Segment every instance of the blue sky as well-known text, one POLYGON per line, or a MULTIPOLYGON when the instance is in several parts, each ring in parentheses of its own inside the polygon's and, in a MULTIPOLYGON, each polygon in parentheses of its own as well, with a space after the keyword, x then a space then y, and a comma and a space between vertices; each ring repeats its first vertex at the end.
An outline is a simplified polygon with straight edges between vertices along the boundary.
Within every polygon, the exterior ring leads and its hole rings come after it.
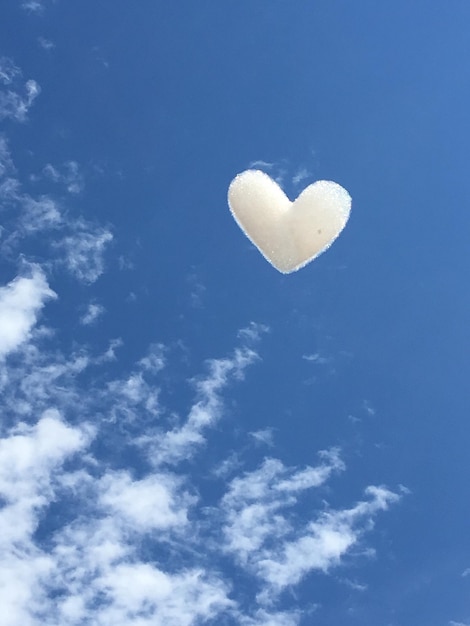
POLYGON ((468 292, 469 175, 469 2, 342 0, 109 1, 5 0, 0 10, 0 375, 2 414, 0 437, 0 601, 2 626, 150 625, 333 626, 469 626, 470 620, 468 363, 470 299, 468 292), (344 232, 328 251, 299 272, 284 276, 271 267, 236 226, 227 205, 227 188, 235 175, 258 162, 294 199, 306 185, 320 179, 335 180, 352 194, 352 215, 344 232))

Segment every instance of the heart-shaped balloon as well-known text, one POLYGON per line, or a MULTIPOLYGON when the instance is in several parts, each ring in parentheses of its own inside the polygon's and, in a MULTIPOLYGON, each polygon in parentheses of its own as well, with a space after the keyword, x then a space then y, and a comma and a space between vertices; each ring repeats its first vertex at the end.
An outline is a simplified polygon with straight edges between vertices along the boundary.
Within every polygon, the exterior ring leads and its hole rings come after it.
POLYGON ((294 202, 290 201, 278 184, 265 173, 258 170, 248 170, 236 176, 230 185, 228 193, 229 206, 235 220, 246 235, 272 265, 282 273, 291 273, 306 265, 329 247, 345 227, 350 214, 351 198, 348 192, 334 181, 318 181, 306 188, 294 202))

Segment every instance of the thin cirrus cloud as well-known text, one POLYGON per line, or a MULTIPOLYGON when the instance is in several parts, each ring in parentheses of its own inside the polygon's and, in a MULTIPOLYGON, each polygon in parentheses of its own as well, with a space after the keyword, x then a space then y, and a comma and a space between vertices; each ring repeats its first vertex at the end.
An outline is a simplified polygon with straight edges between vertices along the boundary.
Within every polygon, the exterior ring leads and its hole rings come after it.
POLYGON ((50 40, 47 39, 43 37, 38 37, 38 43, 41 48, 47 51, 51 51, 55 48, 55 44, 50 40))
POLYGON ((39 1, 40 0, 27 0, 23 2, 22 1, 21 7, 26 11, 33 14, 39 14, 43 12, 45 8, 44 3, 39 1))
POLYGON ((274 445, 274 433, 272 428, 266 428, 257 431, 249 432, 250 435, 256 443, 265 445, 271 447, 274 445))
POLYGON ((83 190, 84 182, 83 175, 81 174, 79 165, 75 160, 65 162, 62 166, 55 166, 49 163, 43 168, 43 176, 52 182, 62 184, 70 194, 78 194, 83 190))
POLYGON ((155 466, 166 464, 175 464, 191 456, 205 441, 204 433, 208 428, 213 427, 223 414, 222 392, 232 380, 242 379, 246 368, 258 359, 258 354, 250 347, 243 345, 235 350, 230 357, 222 359, 216 359, 208 361, 209 374, 194 382, 197 400, 191 407, 186 418, 175 427, 163 432, 156 431, 150 436, 142 436, 138 442, 147 449, 149 457, 155 466))
POLYGON ((325 572, 341 562, 342 557, 359 541, 366 529, 370 528, 377 513, 387 509, 401 497, 383 487, 367 487, 366 492, 367 500, 361 501, 349 509, 323 511, 305 524, 292 525, 291 510, 305 492, 323 485, 333 473, 344 471, 345 467, 339 456, 338 449, 322 452, 320 465, 301 470, 285 467, 278 459, 268 459, 256 470, 234 479, 222 501, 223 529, 226 550, 234 556, 238 563, 258 578, 260 585, 258 601, 269 604, 275 596, 285 589, 298 583, 310 572, 315 570, 325 572))
POLYGON ((22 186, 11 157, 6 138, 0 138, 0 208, 3 214, 3 236, 0 245, 0 251, 8 260, 16 258, 21 250, 27 243, 41 235, 41 243, 47 247, 48 257, 45 263, 64 268, 81 282, 90 284, 96 281, 104 271, 105 265, 104 256, 113 236, 109 229, 92 223, 80 217, 74 217, 67 213, 57 199, 50 195, 33 196, 23 191, 22 186))
POLYGON ((316 570, 326 573, 333 567, 340 564, 341 560, 358 541, 366 529, 370 529, 377 512, 387 510, 391 504, 399 501, 400 495, 382 487, 369 486, 366 490, 367 500, 360 501, 350 509, 329 512, 319 516, 317 520, 310 522, 299 536, 269 553, 257 563, 258 574, 269 586, 269 593, 282 591, 287 587, 297 584, 310 572, 316 570))
POLYGON ((97 303, 90 303, 87 308, 85 312, 80 319, 80 323, 85 326, 94 324, 98 319, 100 317, 105 313, 105 308, 101 305, 97 303))
POLYGON ((28 112, 34 101, 40 92, 40 88, 37 82, 31 79, 23 81, 21 70, 8 58, 2 57, 0 60, 0 120, 10 118, 16 121, 23 122, 27 119, 28 112))
POLYGON ((59 258, 61 259, 68 271, 80 281, 86 283, 92 283, 96 281, 104 271, 104 253, 106 248, 113 238, 111 232, 105 228, 97 227, 90 231, 88 223, 78 222, 75 226, 76 232, 63 238, 54 244, 55 249, 62 254, 59 258))

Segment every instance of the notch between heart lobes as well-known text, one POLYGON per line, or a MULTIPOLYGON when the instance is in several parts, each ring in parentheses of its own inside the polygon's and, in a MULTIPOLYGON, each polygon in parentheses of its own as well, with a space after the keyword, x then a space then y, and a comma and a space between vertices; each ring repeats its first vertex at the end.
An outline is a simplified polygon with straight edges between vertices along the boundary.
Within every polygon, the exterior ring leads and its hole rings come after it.
POLYGON ((228 202, 232 215, 244 233, 268 261, 279 271, 286 274, 300 269, 327 249, 339 235, 348 221, 351 207, 351 198, 348 192, 337 183, 330 181, 317 181, 302 191, 295 201, 291 202, 279 185, 267 174, 259 170, 248 170, 236 176, 230 185, 228 193, 228 202))

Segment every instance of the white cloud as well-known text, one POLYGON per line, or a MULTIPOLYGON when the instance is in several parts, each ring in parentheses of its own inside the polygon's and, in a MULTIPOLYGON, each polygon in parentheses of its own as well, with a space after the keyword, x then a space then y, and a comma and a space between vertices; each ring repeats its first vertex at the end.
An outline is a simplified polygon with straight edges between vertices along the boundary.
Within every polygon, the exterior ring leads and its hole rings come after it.
POLYGON ((80 318, 80 323, 84 325, 90 325, 94 323, 105 311, 104 307, 102 305, 95 303, 90 303, 85 314, 80 318))
POLYGON ((238 336, 242 341, 247 342, 256 342, 260 340, 262 335, 271 331, 268 326, 260 323, 256 323, 252 321, 249 325, 243 328, 238 331, 238 336))
MULTIPOLYGON (((212 620, 249 626, 295 626, 303 614, 296 610, 278 610, 274 605, 277 592, 301 579, 313 569, 332 567, 371 524, 374 513, 394 498, 383 488, 370 488, 368 500, 350 509, 312 514, 313 521, 302 521, 295 513, 304 493, 325 484, 332 474, 345 469, 336 449, 321 454, 320 463, 315 467, 287 468, 279 459, 266 459, 257 470, 240 474, 240 456, 231 467, 232 477, 218 505, 208 509, 193 477, 184 473, 180 464, 197 450, 195 446, 166 447, 163 461, 171 460, 171 469, 147 467, 141 459, 139 473, 121 465, 132 442, 124 426, 129 421, 123 406, 139 421, 158 394, 157 382, 166 362, 165 347, 154 343, 126 377, 101 387, 83 387, 79 374, 99 361, 82 350, 68 356, 47 352, 44 344, 54 336, 31 333, 30 339, 20 346, 16 367, 2 373, 6 377, 0 398, 7 414, 26 414, 30 420, 44 406, 57 405, 80 426, 66 426, 57 409, 44 410, 37 425, 21 423, 8 430, 0 443, 0 495, 6 504, 0 512, 2 556, 0 560, 0 589, 5 580, 5 600, 11 625, 45 623, 55 626, 75 626, 92 621, 98 625, 133 626, 194 625, 212 620), (233 559, 247 576, 258 582, 251 585, 253 600, 259 591, 257 610, 248 611, 229 575, 214 567, 222 555, 233 559), (113 447, 112 463, 94 455, 94 442, 113 447), (85 415, 100 416, 93 431, 87 424, 85 415), (60 514, 51 525, 49 517, 52 504, 60 514)), ((208 361, 208 374, 193 381, 197 396, 181 429, 199 435, 204 442, 207 430, 223 416, 223 394, 229 382, 243 376, 247 366, 259 357, 243 344, 229 357, 208 361)), ((160 452, 168 432, 149 433, 149 438, 160 452)), ((161 406, 154 415, 162 422, 161 406)))
POLYGON ((145 371, 150 372, 155 374, 160 371, 164 368, 166 364, 165 353, 166 350, 164 345, 160 343, 152 343, 148 348, 146 356, 141 359, 137 364, 145 371))
POLYGON ((311 176, 311 173, 305 168, 300 168, 293 177, 292 181, 294 185, 298 185, 311 176))
POLYGON ((21 4, 22 8, 31 13, 35 13, 38 14, 43 12, 44 10, 44 4, 38 0, 28 0, 24 2, 21 4))
POLYGON ((275 163, 269 162, 262 160, 255 160, 249 163, 249 167, 252 168, 272 169, 275 165, 275 163))
POLYGON ((189 298, 191 306, 195 308, 202 308, 203 306, 204 295, 206 290, 206 288, 202 282, 196 271, 192 271, 187 278, 187 282, 189 286, 190 290, 189 298))
POLYGON ((52 182, 61 184, 66 187, 67 191, 72 194, 78 194, 83 190, 84 182, 79 165, 76 161, 71 160, 58 167, 48 163, 43 169, 43 176, 52 182))
POLYGON ((119 564, 97 581, 97 591, 104 596, 108 606, 89 613, 93 618, 94 623, 105 626, 111 624, 118 626, 131 623, 141 626, 187 626, 212 619, 224 608, 228 608, 231 604, 226 595, 226 590, 220 581, 206 580, 202 571, 192 570, 174 575, 168 574, 149 564, 141 563, 137 564, 119 564))
POLYGON ((102 505, 109 508, 113 514, 118 514, 131 526, 146 531, 155 529, 161 530, 187 525, 187 510, 197 499, 181 489, 182 481, 172 474, 164 473, 154 474, 140 480, 133 480, 128 472, 120 472, 116 473, 108 473, 100 483, 100 501, 102 505))
POLYGON ((51 41, 43 37, 38 37, 38 42, 41 48, 42 48, 47 51, 49 51, 55 48, 55 44, 51 41))
POLYGON ((323 357, 320 353, 316 352, 316 353, 302 355, 302 359, 303 359, 309 362, 317 364, 327 364, 330 360, 329 358, 323 357))
POLYGON ((240 615, 237 622, 242 626, 296 626, 299 622, 301 616, 299 611, 269 612, 264 609, 258 609, 253 616, 246 616, 240 615))
POLYGON ((147 437, 141 438, 141 443, 147 445, 152 462, 156 465, 167 463, 172 464, 191 457, 196 448, 204 444, 205 440, 203 433, 207 428, 214 425, 221 416, 223 407, 221 393, 231 380, 241 379, 246 368, 259 358, 257 353, 245 346, 236 349, 231 358, 217 359, 208 362, 209 374, 205 377, 193 382, 196 390, 197 400, 192 406, 186 420, 183 424, 154 437, 150 441, 147 437))
POLYGON ((340 563, 341 559, 359 539, 365 530, 371 527, 374 515, 379 511, 388 509, 389 505, 399 499, 398 495, 384 488, 378 487, 367 487, 366 492, 370 499, 357 504, 351 509, 332 511, 320 515, 319 519, 311 522, 298 538, 275 547, 266 553, 266 557, 257 562, 258 574, 277 592, 282 591, 285 587, 297 584, 306 574, 313 570, 327 571, 340 563))
POLYGON ((77 378, 90 364, 92 360, 83 350, 67 355, 59 353, 44 353, 42 349, 51 336, 44 328, 32 330, 30 340, 20 345, 14 355, 10 355, 10 360, 14 359, 11 365, 7 361, 1 365, 0 374, 0 390, 5 411, 4 416, 9 415, 15 416, 20 419, 31 419, 51 406, 58 406, 66 412, 71 410, 76 412, 78 406, 83 413, 90 402, 88 396, 78 389, 76 383, 77 378))
POLYGON ((225 549, 234 555, 242 565, 256 571, 258 561, 265 557, 264 548, 266 543, 284 537, 289 531, 289 524, 286 517, 282 515, 281 510, 296 503, 298 493, 306 489, 320 486, 333 471, 343 470, 343 465, 336 451, 325 453, 325 462, 315 468, 309 467, 303 470, 294 470, 287 468, 278 459, 266 459, 258 469, 232 480, 221 504, 225 519, 223 530, 225 538, 225 549))
POLYGON ((0 119, 10 118, 23 123, 26 120, 28 112, 34 101, 40 92, 40 88, 37 82, 33 80, 28 80, 24 83, 20 82, 21 72, 10 59, 4 57, 0 59, 0 80, 5 86, 0 92, 0 119))
POLYGON ((336 449, 322 454, 322 461, 320 465, 302 470, 289 470, 277 459, 266 459, 260 468, 232 481, 222 503, 225 520, 224 529, 225 549, 234 556, 242 567, 256 576, 262 584, 262 590, 258 596, 260 602, 269 604, 287 587, 297 584, 312 570, 326 572, 340 563, 342 558, 360 539, 365 531, 372 527, 374 515, 399 499, 398 495, 382 487, 368 487, 366 493, 369 499, 358 503, 351 509, 324 512, 316 515, 314 520, 302 525, 293 526, 292 517, 282 510, 292 508, 305 490, 320 486, 330 477, 331 473, 345 469, 336 449))
POLYGON ((148 416, 156 417, 160 413, 159 398, 160 390, 154 379, 155 375, 165 367, 165 360, 163 356, 164 349, 161 344, 152 344, 149 348, 147 355, 139 361, 134 369, 126 378, 109 381, 104 397, 113 400, 110 412, 113 421, 131 423, 136 420, 140 422, 148 416))
POLYGON ((10 153, 8 143, 5 137, 0 136, 0 180, 0 198, 4 215, 3 220, 6 238, 3 245, 3 252, 16 250, 19 243, 26 237, 42 231, 52 229, 56 230, 63 227, 64 223, 59 205, 52 197, 45 195, 35 198, 28 194, 22 192, 20 182, 16 176, 16 171, 10 153), (13 217, 9 224, 7 216, 9 210, 13 217))
MULTIPOLYGON (((82 429, 74 429, 64 424, 57 410, 52 409, 44 412, 36 426, 29 426, 24 423, 19 423, 11 432, 10 436, 6 439, 0 440, 0 494, 9 503, 40 503, 45 499, 37 494, 38 490, 48 492, 51 478, 50 473, 52 469, 63 462, 65 458, 83 448, 87 441, 87 437, 82 429)), ((6 534, 2 533, 3 539, 6 534)), ((13 533, 18 529, 14 528, 13 533)))
POLYGON ((21 71, 13 62, 10 58, 6 57, 0 57, 0 82, 6 85, 9 85, 13 83, 14 79, 21 76, 21 71))
MULTIPOLYGON (((14 168, 13 164, 8 147, 8 143, 4 137, 0 135, 0 179, 4 177, 8 174, 13 172, 14 168)), ((0 192, 0 198, 5 198, 5 191, 0 192)), ((2 186, 4 185, 6 181, 2 181, 2 186)))
POLYGON ((212 474, 216 477, 221 479, 225 479, 229 476, 234 474, 238 470, 239 470, 243 467, 243 463, 240 456, 237 452, 232 452, 231 454, 212 470, 212 474))
POLYGON ((104 361, 111 361, 116 359, 116 349, 122 346, 123 341, 119 338, 113 339, 109 342, 109 346, 105 353, 98 357, 97 362, 104 361))
MULTIPOLYGON (((90 501, 87 507, 89 517, 78 518, 55 535, 51 549, 45 552, 37 545, 34 534, 42 511, 58 493, 60 479, 68 476, 59 470, 66 458, 80 449, 86 440, 81 433, 64 425, 54 417, 46 418, 38 424, 37 433, 30 429, 19 436, 12 436, 3 441, 0 450, 0 475, 8 485, 13 477, 20 488, 17 499, 2 509, 2 558, 0 567, 0 600, 7 625, 46 623, 59 626, 78 625, 87 621, 103 625, 146 624, 154 626, 192 624, 211 617, 234 604, 228 599, 226 584, 198 568, 187 568, 175 573, 165 572, 155 564, 139 560, 137 550, 143 531, 175 523, 175 516, 166 514, 155 522, 155 511, 134 508, 150 492, 141 490, 142 482, 124 481, 124 491, 118 489, 106 503, 106 490, 100 504, 111 506, 113 515, 99 519, 90 501), (19 501, 22 505, 21 510, 9 515, 11 507, 19 501), (133 523, 123 528, 121 515, 133 523), (130 505, 130 510, 122 509, 121 505, 130 505), (135 544, 131 537, 137 535, 135 544), (40 452, 35 452, 38 443, 40 452)), ((106 476, 98 488, 113 485, 115 476, 106 476)), ((93 484, 83 473, 78 485, 79 489, 93 484)), ((162 513, 161 500, 154 498, 154 502, 162 513)))
MULTIPOLYGON (((49 255, 45 262, 49 267, 53 266, 66 268, 79 281, 89 284, 95 282, 104 271, 104 254, 113 237, 108 229, 94 225, 79 217, 74 217, 60 206, 57 200, 50 195, 42 195, 36 198, 27 193, 22 192, 20 180, 15 176, 15 171, 5 138, 0 137, 0 178, 0 197, 4 214, 1 251, 10 260, 17 258, 20 245, 27 239, 32 239, 41 236, 41 245, 49 255), (49 235, 46 239, 45 232, 49 235)), ((83 187, 83 181, 76 162, 71 161, 65 164, 65 173, 57 170, 52 166, 46 167, 49 178, 58 176, 60 181, 65 184, 71 193, 77 193, 83 187)), ((8 66, 4 73, 8 78, 12 70, 8 66)))
POLYGON ((27 340, 36 321, 39 312, 43 307, 46 300, 56 297, 54 292, 50 289, 45 276, 41 269, 32 265, 30 277, 18 277, 4 287, 0 287, 0 358, 4 358, 8 354, 18 348, 20 344, 27 340))
POLYGON ((60 179, 60 174, 56 167, 50 164, 47 164, 43 169, 43 175, 50 180, 54 182, 58 182, 60 179))
POLYGON ((339 578, 338 581, 355 591, 363 592, 367 590, 368 589, 368 585, 346 578, 339 578))
POLYGON ((12 431, 9 437, 0 440, 0 496, 5 503, 0 510, 0 603, 2 607, 2 624, 9 626, 36 624, 34 616, 44 605, 46 593, 40 581, 52 575, 55 566, 53 558, 36 546, 33 538, 42 513, 60 487, 57 477, 58 470, 66 460, 78 452, 86 445, 90 435, 89 429, 72 428, 64 424, 56 410, 45 412, 35 426, 20 424, 12 431))
POLYGON ((42 196, 37 200, 25 194, 21 199, 23 211, 20 221, 20 227, 24 234, 33 234, 38 232, 57 228, 62 222, 62 216, 57 202, 49 196, 42 196))
MULTIPOLYGON (((56 626, 76 626, 87 621, 103 625, 190 625, 211 619, 235 604, 228 597, 228 584, 215 575, 198 567, 183 567, 165 571, 154 562, 141 559, 140 546, 146 534, 158 531, 157 541, 163 541, 162 531, 180 533, 188 525, 187 510, 198 500, 184 489, 184 480, 174 474, 158 473, 135 480, 128 471, 106 471, 98 481, 85 470, 66 469, 64 463, 79 452, 85 453, 93 434, 89 427, 72 428, 64 423, 56 410, 46 411, 35 426, 19 424, 0 440, 0 496, 4 503, 0 513, 0 604, 5 612, 2 623, 7 625, 47 623, 56 626), (67 496, 69 513, 62 512, 62 525, 47 538, 47 551, 37 538, 36 531, 50 504, 67 496)), ((189 545, 190 535, 180 538, 189 545)), ((96 459, 90 466, 97 467, 96 459)))
POLYGON ((274 433, 272 428, 260 429, 262 430, 254 431, 249 433, 250 435, 257 443, 261 443, 270 447, 274 445, 274 433))
POLYGON ((371 404, 368 400, 364 400, 363 403, 363 409, 366 413, 367 415, 372 417, 375 416, 376 412, 376 410, 371 404))
POLYGON ((96 281, 104 271, 104 260, 103 258, 106 246, 112 241, 113 237, 110 231, 99 227, 92 231, 88 225, 83 224, 83 228, 77 230, 77 232, 64 238, 56 244, 56 248, 63 251, 65 255, 63 261, 68 270, 80 280, 85 283, 92 283, 96 281))

